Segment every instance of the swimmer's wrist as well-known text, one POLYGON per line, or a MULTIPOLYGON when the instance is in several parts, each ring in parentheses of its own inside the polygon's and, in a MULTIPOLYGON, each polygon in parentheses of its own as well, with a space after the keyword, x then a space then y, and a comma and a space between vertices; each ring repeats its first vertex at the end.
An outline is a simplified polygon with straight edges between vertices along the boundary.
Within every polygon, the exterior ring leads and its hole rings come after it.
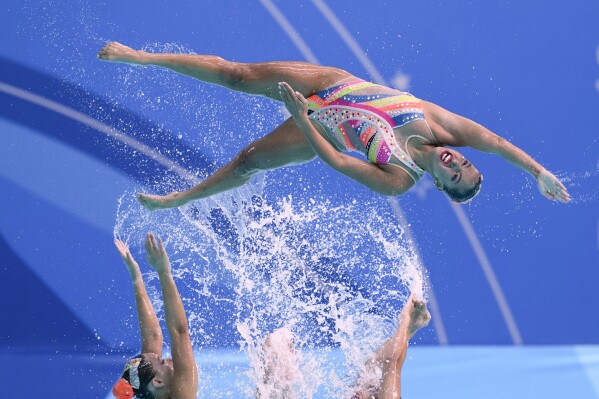
POLYGON ((533 160, 532 163, 530 162, 514 165, 516 166, 520 169, 530 174, 536 179, 545 169, 543 166, 537 163, 533 160))
POLYGON ((170 279, 173 277, 172 276, 170 264, 169 262, 164 268, 157 271, 158 276, 160 280, 165 279, 170 279))
POLYGON ((143 281, 142 277, 140 273, 139 273, 134 276, 135 275, 131 275, 131 280, 133 285, 143 285, 143 281))
POLYGON ((537 178, 547 170, 543 167, 539 165, 538 167, 533 166, 530 170, 530 173, 536 178, 537 178))
POLYGON ((137 64, 141 65, 145 65, 152 64, 153 60, 151 59, 154 54, 141 50, 136 50, 134 56, 132 57, 137 64))
POLYGON ((307 113, 303 113, 297 116, 297 118, 303 122, 309 124, 310 124, 310 119, 309 121, 308 115, 307 113))
POLYGON ((311 127, 311 124, 307 114, 302 114, 300 115, 294 116, 294 119, 298 127, 311 127))

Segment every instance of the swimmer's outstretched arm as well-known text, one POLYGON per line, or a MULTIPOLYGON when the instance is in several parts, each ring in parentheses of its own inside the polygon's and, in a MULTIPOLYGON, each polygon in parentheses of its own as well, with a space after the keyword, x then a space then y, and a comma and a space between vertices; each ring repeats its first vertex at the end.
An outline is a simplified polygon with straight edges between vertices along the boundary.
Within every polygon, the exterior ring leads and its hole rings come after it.
POLYGON ((164 301, 165 315, 165 320, 169 333, 172 350, 173 367, 174 373, 171 388, 171 397, 178 399, 196 399, 198 387, 198 377, 185 310, 171 272, 170 262, 161 239, 156 239, 153 234, 149 233, 145 241, 146 257, 149 264, 158 274, 164 301))
POLYGON ((280 82, 279 89, 281 98, 299 128, 314 151, 323 161, 336 170, 364 185, 374 191, 384 195, 395 196, 405 193, 413 184, 413 180, 405 173, 398 173, 399 168, 393 168, 388 171, 374 164, 366 162, 338 151, 317 131, 307 116, 308 106, 307 101, 301 93, 294 91, 288 83, 280 82))
POLYGON ((498 155, 511 164, 529 173, 535 177, 539 191, 547 198, 551 200, 557 200, 564 203, 570 201, 570 197, 565 186, 551 173, 524 151, 503 138, 495 134, 483 126, 471 120, 448 111, 431 103, 426 102, 425 107, 432 111, 431 114, 435 120, 448 134, 449 142, 444 143, 453 146, 468 146, 480 151, 498 155))
POLYGON ((115 240, 115 245, 125 264, 131 276, 134 292, 140 332, 142 341, 142 353, 155 353, 160 355, 162 353, 163 337, 161 329, 154 309, 148 296, 142 277, 139 266, 132 256, 126 244, 120 240, 115 240))

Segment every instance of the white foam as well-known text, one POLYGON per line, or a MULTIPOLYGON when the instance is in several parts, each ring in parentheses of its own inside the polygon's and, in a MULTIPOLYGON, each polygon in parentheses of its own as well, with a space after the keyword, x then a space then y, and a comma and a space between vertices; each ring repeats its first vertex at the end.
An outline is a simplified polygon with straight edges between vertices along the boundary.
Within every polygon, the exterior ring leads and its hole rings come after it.
MULTIPOLYGON (((243 350, 249 355, 251 368, 239 388, 249 395, 256 389, 271 392, 282 389, 299 397, 309 397, 319 391, 335 397, 348 392, 367 358, 391 333, 396 326, 398 314, 410 291, 423 295, 423 269, 405 241, 401 228, 395 225, 393 215, 377 210, 389 208, 378 205, 377 200, 357 202, 349 205, 335 206, 320 197, 301 202, 289 197, 270 203, 260 196, 264 182, 260 179, 238 190, 210 198, 176 210, 149 212, 141 208, 131 193, 121 198, 114 235, 125 239, 141 253, 141 244, 147 231, 153 231, 163 238, 172 260, 174 272, 186 307, 195 345, 200 347, 218 344, 221 330, 237 330, 243 350), (285 372, 282 384, 265 381, 263 340, 275 331, 269 353, 277 358, 285 372), (326 363, 325 358, 331 345, 341 347, 345 354, 342 365, 326 363), (338 375, 335 369, 349 370, 346 375, 338 375), (289 341, 299 350, 289 352, 289 341), (302 356, 297 356, 300 349, 305 349, 302 356)), ((148 273, 151 295, 156 306, 160 304, 155 275, 148 273)))

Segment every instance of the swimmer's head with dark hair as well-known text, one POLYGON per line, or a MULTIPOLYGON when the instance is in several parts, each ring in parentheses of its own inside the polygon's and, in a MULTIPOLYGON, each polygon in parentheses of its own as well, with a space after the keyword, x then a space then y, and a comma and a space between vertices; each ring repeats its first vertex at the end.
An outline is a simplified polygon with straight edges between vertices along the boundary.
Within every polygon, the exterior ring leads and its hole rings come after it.
POLYGON ((467 203, 480 193, 482 182, 482 176, 475 166, 459 152, 455 150, 442 147, 436 147, 433 159, 432 168, 430 172, 434 180, 434 184, 440 191, 444 191, 453 202, 463 204, 467 203))
POLYGON ((449 188, 445 188, 444 191, 449 198, 454 202, 460 204, 466 204, 470 202, 475 197, 479 194, 481 189, 482 185, 483 176, 478 172, 478 179, 474 185, 464 191, 456 189, 449 188))
POLYGON ((156 354, 150 353, 137 355, 126 364, 121 378, 113 388, 113 395, 118 399, 130 399, 134 398, 143 399, 158 399, 170 396, 170 384, 173 374, 172 360, 168 359, 161 359, 156 354))
POLYGON ((155 397, 151 391, 150 384, 155 376, 156 373, 151 364, 142 354, 134 357, 126 363, 122 376, 113 389, 113 394, 116 398, 121 399, 141 398, 154 399, 155 397))

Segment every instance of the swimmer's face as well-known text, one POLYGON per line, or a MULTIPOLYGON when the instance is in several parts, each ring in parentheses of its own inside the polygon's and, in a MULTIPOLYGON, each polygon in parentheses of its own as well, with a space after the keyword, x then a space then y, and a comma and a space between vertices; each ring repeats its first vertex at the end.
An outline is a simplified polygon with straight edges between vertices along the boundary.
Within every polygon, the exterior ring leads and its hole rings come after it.
POLYGON ((480 179, 480 173, 462 154, 455 150, 442 147, 435 148, 433 167, 433 176, 435 180, 435 186, 440 190, 458 192, 462 193, 470 190, 477 185, 480 179))
POLYGON ((145 360, 151 363, 152 367, 155 372, 154 385, 159 388, 163 387, 165 388, 170 387, 174 375, 173 364, 172 359, 168 358, 167 359, 163 359, 155 353, 144 353, 143 355, 145 360))

